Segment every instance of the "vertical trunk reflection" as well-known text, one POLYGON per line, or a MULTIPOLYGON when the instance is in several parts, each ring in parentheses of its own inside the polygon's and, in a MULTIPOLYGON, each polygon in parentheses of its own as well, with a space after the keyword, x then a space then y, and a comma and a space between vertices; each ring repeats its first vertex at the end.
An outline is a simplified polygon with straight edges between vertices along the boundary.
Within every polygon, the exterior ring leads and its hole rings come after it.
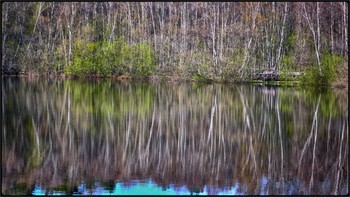
POLYGON ((150 178, 163 187, 173 184, 187 187, 191 191, 202 190, 205 186, 211 194, 216 194, 221 189, 238 185, 237 191, 244 194, 343 194, 348 192, 348 134, 347 99, 329 92, 319 93, 303 90, 294 90, 286 88, 234 85, 216 85, 145 83, 129 83, 109 81, 48 80, 2 78, 2 101, 2 190, 4 194, 11 193, 14 183, 24 183, 28 189, 36 183, 55 189, 65 184, 69 191, 83 182, 111 180, 125 182, 150 178))

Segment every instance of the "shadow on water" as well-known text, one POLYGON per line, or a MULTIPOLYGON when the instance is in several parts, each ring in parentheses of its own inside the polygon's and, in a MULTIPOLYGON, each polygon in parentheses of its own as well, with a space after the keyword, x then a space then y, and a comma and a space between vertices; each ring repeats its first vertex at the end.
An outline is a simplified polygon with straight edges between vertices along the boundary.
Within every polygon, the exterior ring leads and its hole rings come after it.
POLYGON ((213 194, 348 194, 348 96, 333 93, 249 85, 227 85, 211 84, 207 85, 130 82, 103 80, 98 81, 9 78, 3 77, 2 85, 2 194, 149 194, 213 194))

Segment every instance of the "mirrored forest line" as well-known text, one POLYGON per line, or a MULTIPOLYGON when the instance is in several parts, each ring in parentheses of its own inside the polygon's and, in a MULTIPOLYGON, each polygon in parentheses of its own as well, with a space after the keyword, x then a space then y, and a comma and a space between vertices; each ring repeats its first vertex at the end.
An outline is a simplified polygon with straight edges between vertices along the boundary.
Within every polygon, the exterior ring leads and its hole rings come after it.
POLYGON ((277 70, 283 72, 303 72, 310 68, 322 76, 336 69, 341 78, 348 78, 341 73, 347 73, 348 45, 348 4, 344 2, 2 2, 2 74, 46 74, 59 75, 63 74, 109 76, 171 75, 190 78, 197 77, 226 80, 248 78, 251 74, 265 70, 277 70))
POLYGON ((126 82, 103 80, 64 80, 8 78, 2 81, 2 123, 2 194, 9 194, 14 184, 24 184, 27 190, 34 184, 39 184, 48 189, 60 188, 64 184, 68 194, 76 186, 87 179, 104 181, 115 180, 129 181, 135 179, 151 178, 158 184, 165 187, 171 183, 180 186, 185 186, 192 190, 202 190, 205 185, 209 186, 214 194, 219 189, 239 184, 238 191, 247 194, 259 194, 261 190, 265 194, 348 194, 348 101, 346 95, 337 95, 331 92, 320 93, 308 90, 296 90, 263 86, 247 86, 243 85, 229 86, 214 84, 209 85, 126 82))

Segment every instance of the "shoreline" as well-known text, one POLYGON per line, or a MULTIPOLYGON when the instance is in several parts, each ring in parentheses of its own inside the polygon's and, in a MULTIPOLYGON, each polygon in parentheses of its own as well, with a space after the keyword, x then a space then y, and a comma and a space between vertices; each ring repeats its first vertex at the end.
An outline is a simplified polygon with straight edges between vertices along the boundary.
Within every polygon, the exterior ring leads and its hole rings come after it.
MULTIPOLYGON (((205 84, 215 83, 220 84, 247 84, 264 85, 268 85, 282 87, 300 87, 300 81, 296 80, 295 81, 271 80, 266 81, 262 80, 250 80, 252 79, 244 80, 217 80, 207 79, 203 81, 200 81, 189 78, 177 76, 165 76, 153 75, 145 77, 137 77, 124 75, 116 76, 115 75, 106 77, 102 77, 98 75, 89 75, 83 76, 69 75, 63 74, 59 75, 35 74, 30 73, 28 74, 1 74, 2 77, 9 77, 30 78, 28 79, 39 78, 62 79, 93 79, 91 80, 109 79, 119 81, 138 81, 155 82, 160 81, 164 82, 164 81, 172 83, 189 82, 195 82, 205 84)), ((336 81, 331 83, 330 89, 343 90, 348 90, 348 82, 344 81, 336 81)), ((319 87, 318 85, 314 87, 319 87)))

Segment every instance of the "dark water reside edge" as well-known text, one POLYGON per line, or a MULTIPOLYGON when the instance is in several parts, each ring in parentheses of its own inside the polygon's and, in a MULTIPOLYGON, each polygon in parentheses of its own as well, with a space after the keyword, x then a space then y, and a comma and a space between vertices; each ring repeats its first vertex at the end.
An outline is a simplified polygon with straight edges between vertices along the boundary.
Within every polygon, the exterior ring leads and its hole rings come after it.
POLYGON ((2 194, 56 194, 60 192, 67 194, 133 194, 138 191, 173 194, 254 194, 348 194, 348 96, 343 94, 285 87, 233 84, 162 83, 158 82, 70 79, 51 79, 2 77, 2 194))

